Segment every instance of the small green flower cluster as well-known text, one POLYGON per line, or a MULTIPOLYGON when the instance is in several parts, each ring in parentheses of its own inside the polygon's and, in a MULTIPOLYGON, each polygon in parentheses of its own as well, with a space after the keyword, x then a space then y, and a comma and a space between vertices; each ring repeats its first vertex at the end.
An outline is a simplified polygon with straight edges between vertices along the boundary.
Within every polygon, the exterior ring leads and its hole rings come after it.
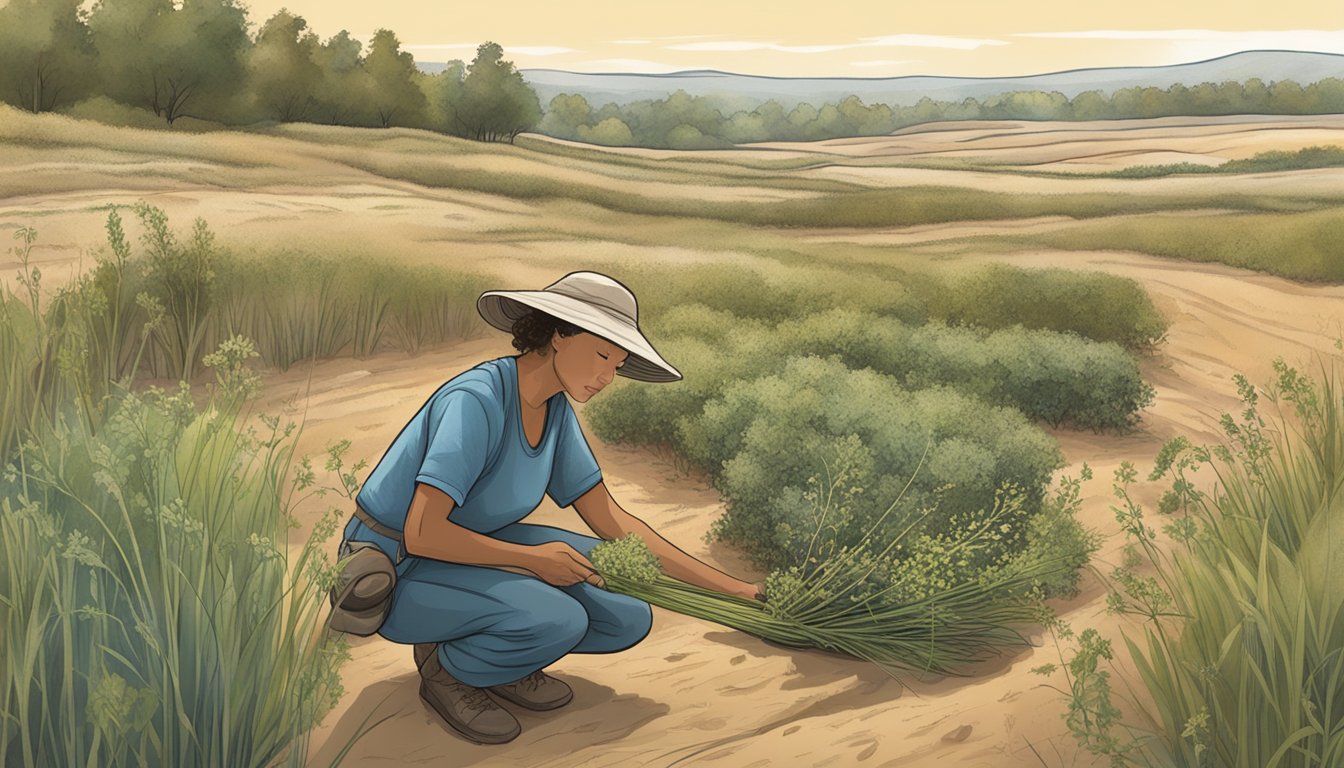
POLYGON ((631 533, 623 537, 603 542, 592 549, 589 559, 604 577, 614 577, 626 579, 637 583, 650 584, 656 582, 663 572, 657 559, 648 549, 644 541, 637 534, 631 533))

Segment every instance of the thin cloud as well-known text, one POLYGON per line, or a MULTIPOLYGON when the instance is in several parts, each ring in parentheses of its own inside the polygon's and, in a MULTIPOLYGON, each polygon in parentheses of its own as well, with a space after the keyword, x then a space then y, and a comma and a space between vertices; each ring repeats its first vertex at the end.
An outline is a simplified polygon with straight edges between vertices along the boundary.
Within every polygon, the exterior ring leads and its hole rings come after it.
POLYGON ((555 46, 518 46, 505 48, 505 52, 539 57, 578 52, 578 49, 555 46))
POLYGON ((400 47, 404 49, 447 50, 468 49, 474 49, 478 47, 480 43, 445 43, 439 44, 404 44, 400 47))
MULTIPOLYGON (((541 57, 569 53, 580 52, 576 49, 559 46, 504 46, 505 55, 523 55, 541 57)), ((476 50, 481 43, 444 43, 442 44, 407 44, 402 46, 403 49, 428 50, 476 50)))
POLYGON ((1168 55, 1179 59, 1211 58, 1247 50, 1264 49, 1294 50, 1344 53, 1344 30, 1292 30, 1236 31, 1199 29, 1169 29, 1165 30, 1094 30, 1022 33, 1015 37, 1044 39, 1093 40, 1166 44, 1168 55))
POLYGON ((817 53, 837 51, 854 46, 846 45, 828 45, 788 46, 770 42, 736 41, 713 41, 709 42, 690 43, 666 46, 667 50, 709 52, 735 52, 768 51, 795 53, 817 53))
POLYGON ((947 48, 954 49, 971 50, 986 46, 998 46, 1009 45, 1007 41, 992 39, 952 37, 947 36, 908 34, 900 34, 885 36, 861 38, 863 46, 947 48))
POLYGON ((1330 40, 1337 43, 1344 42, 1344 30, 1286 30, 1264 31, 1230 31, 1199 29, 1170 29, 1166 30, 1095 30, 1056 32, 1018 33, 1017 37, 1087 39, 1140 40, 1202 40, 1316 38, 1330 40))
POLYGON ((632 38, 608 41, 607 42, 611 44, 622 45, 647 45, 652 44, 656 41, 691 40, 703 39, 715 37, 714 35, 697 34, 699 35, 692 35, 653 36, 642 38, 632 38))

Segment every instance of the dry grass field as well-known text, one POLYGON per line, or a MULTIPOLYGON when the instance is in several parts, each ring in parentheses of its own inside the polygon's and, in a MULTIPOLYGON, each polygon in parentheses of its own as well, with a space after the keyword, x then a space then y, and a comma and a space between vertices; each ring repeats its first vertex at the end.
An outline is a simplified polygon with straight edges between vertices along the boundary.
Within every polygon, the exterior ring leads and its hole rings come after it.
MULTIPOLYGON (((33 225, 40 234, 34 256, 49 289, 92 261, 109 207, 144 200, 165 210, 177 227, 203 216, 223 245, 243 253, 344 252, 486 272, 507 288, 540 288, 571 270, 651 262, 687 266, 731 261, 770 274, 813 262, 835 264, 895 263, 912 270, 952 270, 987 261, 1101 271, 1138 280, 1171 324, 1165 345, 1141 363, 1158 396, 1136 432, 1122 437, 1053 429, 1068 462, 1093 466, 1095 478, 1084 486, 1083 522, 1107 537, 1097 565, 1115 564, 1121 542, 1110 506, 1112 472, 1126 460, 1146 475, 1162 442, 1182 433, 1198 443, 1217 440, 1219 416, 1238 409, 1233 373, 1267 383, 1275 356, 1303 366, 1344 332, 1344 285, 1296 281, 1223 264, 1167 258, 1085 239, 1070 248, 1071 233, 1137 230, 1160 223, 1199 234, 1242 216, 1337 218, 1344 201, 1344 169, 1129 180, 1099 178, 1090 174, 1137 164, 1220 161, 1344 141, 1344 117, 1180 119, 1079 124, 986 123, 931 125, 883 137, 710 152, 600 150, 528 136, 514 146, 482 145, 415 131, 285 126, 264 131, 190 134, 115 128, 0 108, 0 231, 33 225), (832 226, 828 207, 837 196, 909 189, 925 214, 889 218, 879 199, 869 219, 832 226)), ((1029 669, 1058 658, 1048 645, 987 664, 973 677, 902 686, 868 665, 826 654, 784 650, 723 628, 660 610, 649 638, 617 656, 568 656, 549 669, 575 688, 574 703, 552 714, 522 713, 523 735, 504 747, 473 746, 456 736, 420 703, 410 650, 376 638, 357 641, 344 677, 345 696, 315 735, 312 765, 327 765, 359 724, 389 717, 354 747, 345 765, 627 766, 718 765, 1013 766, 1086 765, 1062 723, 1063 700, 1029 669)), ((484 359, 512 352, 502 333, 418 354, 330 360, 267 375, 262 411, 292 406, 305 422, 301 448, 314 455, 336 440, 351 439, 350 459, 373 462, 437 384, 484 359)), ((734 553, 701 538, 723 506, 704 479, 680 474, 648 451, 606 444, 589 435, 614 498, 689 552, 743 577, 758 576, 734 553)), ((1104 587, 1089 575, 1078 598, 1057 605, 1063 617, 1116 639, 1134 627, 1106 613, 1104 587)), ((529 521, 583 529, 574 513, 543 506, 529 521)), ((1155 509, 1160 484, 1139 483, 1137 499, 1155 509)), ((0 254, 0 276, 12 281, 18 264, 0 254)))

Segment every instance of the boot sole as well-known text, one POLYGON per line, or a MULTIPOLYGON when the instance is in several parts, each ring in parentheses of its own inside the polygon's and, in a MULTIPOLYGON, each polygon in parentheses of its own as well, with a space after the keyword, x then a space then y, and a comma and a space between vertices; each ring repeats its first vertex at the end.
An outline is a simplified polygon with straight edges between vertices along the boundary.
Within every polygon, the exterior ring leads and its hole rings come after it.
POLYGON ((460 721, 455 717, 433 697, 429 695, 427 682, 422 680, 420 687, 420 698, 427 704, 439 715, 441 719, 469 740, 479 744, 501 744, 514 740, 521 732, 521 727, 517 724, 511 733, 502 735, 488 734, 471 729, 467 724, 460 721))

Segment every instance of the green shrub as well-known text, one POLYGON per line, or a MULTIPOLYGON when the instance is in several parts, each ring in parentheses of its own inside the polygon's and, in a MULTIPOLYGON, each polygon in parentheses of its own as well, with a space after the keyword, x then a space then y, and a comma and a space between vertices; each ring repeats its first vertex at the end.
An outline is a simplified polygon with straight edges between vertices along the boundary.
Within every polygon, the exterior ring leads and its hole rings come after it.
MULTIPOLYGON (((1043 420, 1055 427, 1065 424, 1098 432, 1108 429, 1125 430, 1139 422, 1138 412, 1154 402, 1155 388, 1142 380, 1137 361, 1116 344, 1090 342, 1072 335, 1029 330, 1018 327, 992 333, 979 341, 991 357, 987 401, 1015 406, 1031 418, 1043 420)), ((941 359, 958 360, 957 356, 947 355, 941 359)), ((943 380, 952 384, 957 380, 948 376, 943 380)))
POLYGON ((1021 324, 1026 328, 1074 332, 1092 340, 1115 342, 1133 350, 1158 344, 1166 333, 1166 323, 1141 287, 1133 280, 1102 274, 1060 269, 1026 269, 1000 264, 990 264, 951 280, 943 292, 930 300, 930 315, 953 324, 963 324, 995 329, 1021 324))
POLYGON ((862 310, 912 323, 923 323, 925 318, 924 302, 902 283, 889 280, 875 280, 865 274, 849 274, 843 269, 829 266, 794 269, 776 267, 764 273, 754 268, 735 264, 718 263, 685 268, 644 264, 613 267, 613 272, 640 297, 641 319, 653 323, 664 314, 689 304, 702 305, 708 309, 771 325, 789 319, 797 319, 838 306, 862 310))
POLYGON ((901 498, 901 506, 885 523, 886 539, 910 523, 920 509, 937 507, 935 515, 923 525, 933 535, 953 522, 955 517, 990 507, 1000 486, 1010 482, 1025 490, 1028 510, 1039 508, 1042 490, 1061 463, 1057 445, 1013 410, 993 407, 944 388, 906 393, 891 378, 869 371, 851 371, 838 361, 804 358, 789 361, 781 373, 738 383, 707 404, 700 418, 681 421, 682 441, 691 460, 712 472, 729 508, 714 530, 718 537, 742 548, 759 562, 774 567, 795 561, 803 532, 812 530, 802 519, 808 506, 802 493, 807 480, 839 440, 856 438, 849 461, 853 466, 853 484, 864 489, 863 498, 855 500, 851 519, 828 521, 838 542, 855 544, 880 513, 884 499, 901 498), (905 493, 900 493, 922 462, 923 470, 905 493))
POLYGON ((595 432, 607 440, 669 445, 683 450, 676 426, 684 420, 698 418, 706 402, 731 384, 783 369, 789 360, 802 356, 836 357, 851 369, 868 368, 891 376, 907 390, 946 385, 995 405, 1014 406, 1030 418, 1090 430, 1125 429, 1136 423, 1139 411, 1151 404, 1154 392, 1141 378, 1136 361, 1116 344, 1101 344, 1067 334, 1011 328, 990 333, 980 329, 933 326, 911 328, 891 319, 845 309, 835 309, 772 326, 695 304, 671 309, 655 324, 660 352, 683 372, 684 380, 657 387, 620 385, 586 410, 595 432))
POLYGON ((164 120, 148 110, 126 105, 105 96, 99 95, 78 102, 62 110, 63 113, 77 119, 94 121, 110 125, 147 129, 162 129, 164 120))

